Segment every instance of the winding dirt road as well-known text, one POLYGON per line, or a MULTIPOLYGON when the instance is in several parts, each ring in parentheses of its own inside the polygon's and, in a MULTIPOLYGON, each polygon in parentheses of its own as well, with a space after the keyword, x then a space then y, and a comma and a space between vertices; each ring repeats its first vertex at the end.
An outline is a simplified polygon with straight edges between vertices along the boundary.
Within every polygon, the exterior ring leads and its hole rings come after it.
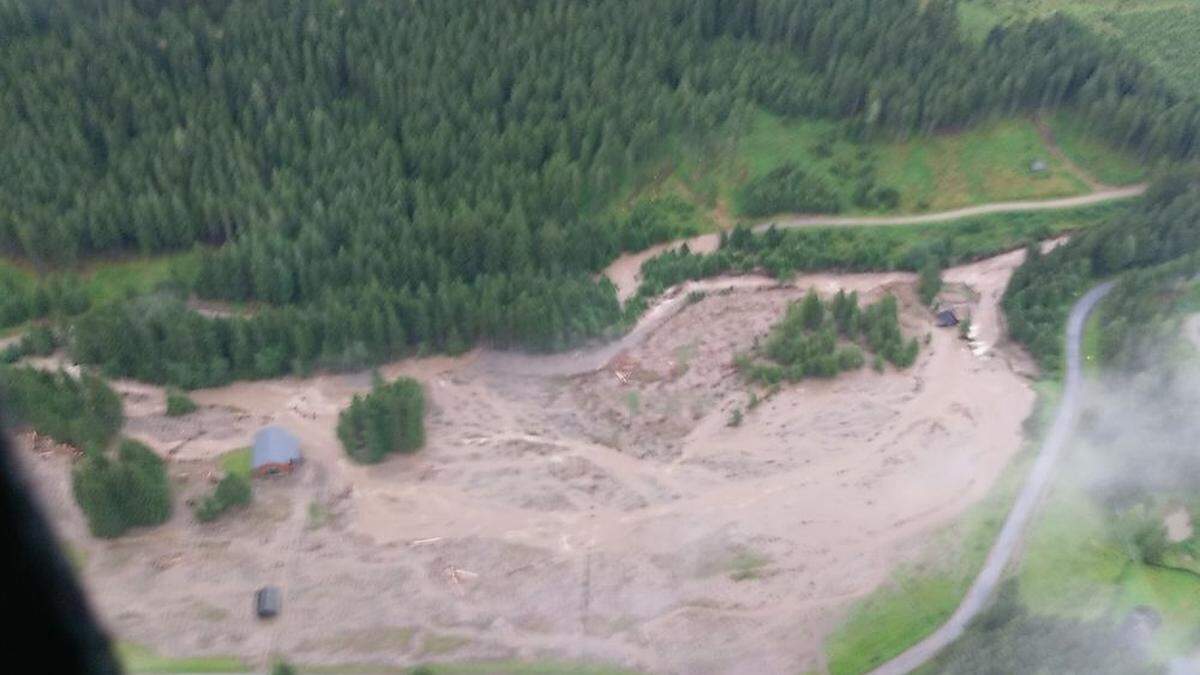
POLYGON ((1081 343, 1084 324, 1096 305, 1112 289, 1113 281, 1093 288, 1072 307, 1067 326, 1067 370, 1062 399, 1052 427, 1043 442, 1040 453, 991 550, 982 569, 952 617, 932 634, 874 671, 872 675, 902 675, 918 668, 961 636, 969 622, 983 610, 999 584, 1003 572, 1019 543, 1020 538, 1047 486, 1057 461, 1073 429, 1080 405, 1080 388, 1082 381, 1081 343))
MULTIPOLYGON (((760 232, 772 228, 895 226, 944 223, 966 218, 983 215, 1069 209, 1132 198, 1142 195, 1148 186, 1144 183, 1123 187, 1102 189, 1085 195, 1047 200, 1028 200, 992 203, 933 213, 891 216, 853 216, 805 215, 783 216, 754 226, 754 230, 760 232)), ((663 252, 676 249, 686 244, 693 252, 706 253, 716 250, 720 238, 715 232, 685 239, 676 240, 657 245, 636 253, 622 255, 605 269, 604 273, 617 288, 619 299, 623 301, 635 294, 640 280, 640 268, 645 261, 663 252)))
POLYGON ((941 212, 904 216, 881 216, 877 217, 861 216, 836 217, 828 216, 799 216, 783 218, 758 225, 755 230, 760 231, 773 226, 787 228, 821 226, 912 225, 947 222, 969 217, 1001 213, 1013 213, 1074 208, 1139 196, 1145 192, 1148 186, 1144 183, 1125 187, 1107 189, 1079 196, 1047 200, 1029 200, 991 203, 941 212))

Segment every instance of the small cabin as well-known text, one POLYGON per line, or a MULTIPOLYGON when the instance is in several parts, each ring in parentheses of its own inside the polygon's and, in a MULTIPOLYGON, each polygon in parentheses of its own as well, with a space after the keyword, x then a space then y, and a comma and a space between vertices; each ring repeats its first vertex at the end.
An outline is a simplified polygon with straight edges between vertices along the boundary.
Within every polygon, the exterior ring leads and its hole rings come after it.
POLYGON ((271 618, 279 614, 281 607, 282 596, 281 591, 277 586, 266 586, 257 591, 255 597, 255 603, 256 613, 259 618, 271 618))
POLYGON ((268 426, 258 432, 255 437, 252 452, 252 471, 254 476, 259 478, 267 476, 292 473, 303 461, 298 439, 280 426, 268 426))
POLYGON ((959 320, 953 309, 948 309, 937 312, 935 319, 935 323, 937 327, 952 327, 958 325, 959 320))

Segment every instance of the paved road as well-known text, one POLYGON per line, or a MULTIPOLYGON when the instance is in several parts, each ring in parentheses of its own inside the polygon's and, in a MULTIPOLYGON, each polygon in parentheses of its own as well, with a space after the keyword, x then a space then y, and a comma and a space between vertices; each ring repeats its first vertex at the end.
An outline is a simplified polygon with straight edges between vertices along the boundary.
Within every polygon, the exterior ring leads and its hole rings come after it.
POLYGON ((845 217, 825 216, 803 216, 785 217, 761 224, 754 228, 760 232, 773 225, 780 228, 832 226, 908 225, 947 222, 964 218, 989 214, 1025 212, 1073 208, 1140 196, 1147 188, 1146 183, 1131 186, 1107 189, 1080 196, 1047 200, 1030 200, 992 203, 935 213, 899 216, 849 216, 845 217))
POLYGON ((957 609, 950 619, 932 634, 897 657, 873 671, 873 675, 903 675, 921 666, 962 635, 968 623, 983 610, 999 583, 1003 572, 1019 542, 1020 538, 1049 482, 1056 462, 1072 432, 1080 404, 1082 376, 1081 341, 1085 321, 1098 302, 1111 290, 1113 282, 1108 282, 1090 290, 1072 308, 1067 325, 1067 370, 1063 394, 1054 423, 1044 440, 1038 457, 1000 532, 991 549, 983 567, 957 609))

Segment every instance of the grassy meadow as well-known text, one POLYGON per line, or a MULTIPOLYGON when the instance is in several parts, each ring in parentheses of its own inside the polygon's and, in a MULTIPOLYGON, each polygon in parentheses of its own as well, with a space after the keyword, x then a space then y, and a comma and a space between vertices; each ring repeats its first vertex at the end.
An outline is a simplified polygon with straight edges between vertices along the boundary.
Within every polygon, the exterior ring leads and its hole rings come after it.
POLYGON ((1033 613, 1062 618, 1123 620, 1135 607, 1150 606, 1162 617, 1162 624, 1155 632, 1151 646, 1154 654, 1163 658, 1196 647, 1200 622, 1200 573, 1133 562, 1110 534, 1106 516, 1071 478, 1068 472, 1063 472, 1029 533, 1024 553, 1016 573, 1022 603, 1033 613))
MULTIPOLYGON (((824 181, 840 199, 845 214, 934 212, 992 202, 1045 199, 1090 193, 1090 186, 1047 146, 1033 120, 1024 118, 995 120, 960 131, 899 139, 850 140, 839 122, 814 119, 787 120, 760 110, 745 130, 703 149, 678 147, 665 162, 629 191, 620 202, 628 206, 643 198, 673 195, 700 206, 716 224, 727 227, 741 219, 740 187, 790 162, 824 181), (895 208, 856 205, 854 194, 864 179, 876 187, 896 189, 900 198, 895 208), (1031 166, 1038 159, 1047 165, 1045 171, 1032 171, 1031 166)), ((1105 184, 1129 184, 1145 177, 1139 162, 1091 139, 1069 115, 1056 115, 1051 124, 1056 136, 1062 138, 1063 151, 1078 167, 1105 184)))

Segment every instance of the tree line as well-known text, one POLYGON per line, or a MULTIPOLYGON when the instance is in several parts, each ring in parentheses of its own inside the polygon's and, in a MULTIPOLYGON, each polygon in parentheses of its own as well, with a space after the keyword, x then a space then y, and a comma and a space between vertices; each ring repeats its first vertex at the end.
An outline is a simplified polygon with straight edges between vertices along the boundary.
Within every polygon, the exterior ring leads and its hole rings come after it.
POLYGON ((75 320, 70 350, 78 362, 99 365, 106 374, 191 388, 220 385, 235 379, 270 378, 290 373, 307 374, 316 369, 347 371, 409 355, 435 352, 461 353, 482 339, 501 347, 521 346, 541 350, 560 349, 612 331, 622 315, 612 284, 604 279, 598 285, 585 275, 561 277, 531 276, 481 278, 471 284, 449 283, 436 289, 389 290, 372 283, 360 289, 326 293, 320 301, 305 305, 265 306, 248 316, 207 317, 189 309, 181 294, 169 290, 97 306, 75 320))
POLYGON ((1043 256, 1037 246, 1028 246, 1026 260, 1013 274, 1002 300, 1010 335, 1025 345, 1044 368, 1054 372, 1062 368, 1064 323, 1071 304, 1099 279, 1134 269, 1150 267, 1200 252, 1200 173, 1193 169, 1183 169, 1158 179, 1133 208, 1119 212, 1098 225, 1072 238, 1070 242, 1043 256))
MULTIPOLYGON (((1019 248, 1069 229, 1078 228, 1127 210, 1131 205, 1110 204, 1064 212, 1048 212, 983 216, 945 224, 903 226, 772 229, 757 233, 742 225, 721 234, 718 251, 707 254, 694 254, 686 245, 651 258, 641 266, 641 283, 632 304, 644 303, 667 289, 685 281, 732 273, 764 272, 783 280, 800 271, 830 270, 848 272, 904 270, 933 274, 944 267, 1019 248)), ((932 287, 933 278, 924 282, 932 287)))
POLYGON ((41 279, 36 280, 8 267, 0 266, 0 328, 18 325, 24 322, 53 315, 67 317, 78 315, 90 307, 91 301, 83 285, 76 276, 68 274, 51 274, 41 279))
POLYGON ((1128 374, 1149 370, 1165 362, 1186 360, 1194 350, 1188 332, 1183 323, 1200 308, 1200 294, 1196 289, 1195 281, 1200 272, 1200 252, 1194 252, 1182 258, 1150 268, 1133 270, 1123 275, 1098 308, 1098 323, 1105 327, 1099 337, 1099 356, 1103 365, 1112 372, 1128 374))

